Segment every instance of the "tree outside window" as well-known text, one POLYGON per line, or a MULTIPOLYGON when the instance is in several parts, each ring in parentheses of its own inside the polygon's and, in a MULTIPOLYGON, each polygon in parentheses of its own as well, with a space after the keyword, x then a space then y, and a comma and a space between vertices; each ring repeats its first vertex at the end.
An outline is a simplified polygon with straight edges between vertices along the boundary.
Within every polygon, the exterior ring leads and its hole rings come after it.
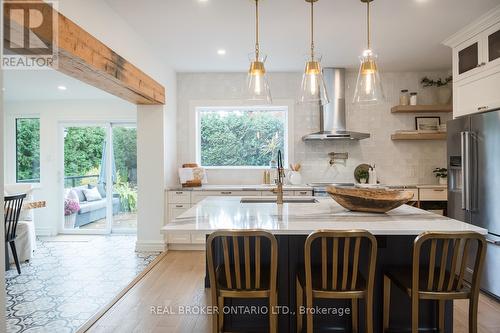
POLYGON ((276 160, 278 150, 284 152, 286 161, 286 138, 287 108, 246 108, 197 108, 199 137, 198 162, 202 167, 268 167, 272 160, 276 160))
POLYGON ((16 118, 16 182, 21 183, 40 183, 40 118, 16 118))

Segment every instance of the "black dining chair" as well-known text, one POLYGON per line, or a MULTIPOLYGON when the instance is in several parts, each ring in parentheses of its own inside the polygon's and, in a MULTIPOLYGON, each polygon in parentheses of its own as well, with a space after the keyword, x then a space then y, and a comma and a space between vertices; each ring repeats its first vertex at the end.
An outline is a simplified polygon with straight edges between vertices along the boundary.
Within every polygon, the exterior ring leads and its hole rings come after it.
POLYGON ((26 194, 18 194, 20 195, 6 196, 4 199, 4 206, 5 228, 5 233, 6 261, 8 264, 8 255, 7 242, 10 246, 14 259, 18 274, 21 274, 20 264, 18 258, 15 244, 16 234, 17 227, 22 207, 23 201, 26 197, 26 194))

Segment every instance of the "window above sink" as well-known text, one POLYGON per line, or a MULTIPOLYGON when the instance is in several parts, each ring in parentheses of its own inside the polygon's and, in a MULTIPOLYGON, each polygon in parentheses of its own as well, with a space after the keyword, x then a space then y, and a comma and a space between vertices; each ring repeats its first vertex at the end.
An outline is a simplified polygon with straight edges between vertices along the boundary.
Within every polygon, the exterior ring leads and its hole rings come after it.
POLYGON ((232 168, 239 169, 243 168, 254 169, 268 168, 271 161, 276 160, 278 149, 284 154, 284 164, 288 165, 289 152, 288 145, 288 122, 289 115, 287 106, 226 106, 222 107, 196 107, 196 162, 203 167, 208 168, 228 169, 232 168))

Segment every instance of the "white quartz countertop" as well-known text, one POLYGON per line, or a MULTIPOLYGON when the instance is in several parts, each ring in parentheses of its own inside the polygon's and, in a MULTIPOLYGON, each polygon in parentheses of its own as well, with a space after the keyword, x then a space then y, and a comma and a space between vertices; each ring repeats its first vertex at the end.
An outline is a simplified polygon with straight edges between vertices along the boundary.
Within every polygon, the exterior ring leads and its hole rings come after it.
POLYGON ((404 205, 385 214, 380 214, 353 212, 346 210, 330 198, 321 198, 315 197, 317 203, 286 203, 280 206, 274 203, 240 203, 241 197, 214 197, 205 199, 185 212, 161 229, 163 233, 198 232, 207 234, 220 229, 265 229, 275 234, 306 235, 315 230, 324 229, 346 230, 353 229, 364 229, 376 235, 417 235, 425 231, 474 231, 487 235, 487 230, 462 222, 428 212, 408 205, 404 205))
MULTIPOLYGON (((173 191, 228 191, 263 191, 270 190, 276 188, 276 185, 257 184, 255 185, 204 185, 200 187, 191 187, 184 188, 180 186, 176 187, 168 188, 168 190, 173 191)), ((284 191, 311 191, 313 187, 306 185, 284 185, 284 191)))

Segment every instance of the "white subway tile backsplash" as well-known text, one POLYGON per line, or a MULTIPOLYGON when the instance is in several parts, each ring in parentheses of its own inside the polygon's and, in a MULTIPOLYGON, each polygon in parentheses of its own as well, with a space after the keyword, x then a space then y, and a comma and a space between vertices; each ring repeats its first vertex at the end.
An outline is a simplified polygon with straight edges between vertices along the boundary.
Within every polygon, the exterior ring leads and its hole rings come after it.
MULTIPOLYGON (((436 183, 432 172, 433 168, 446 165, 446 143, 442 141, 414 142, 393 142, 390 137, 394 131, 402 129, 414 130, 415 124, 415 114, 392 114, 389 109, 398 103, 400 89, 407 89, 418 92, 419 104, 433 104, 435 100, 432 90, 420 86, 420 79, 425 76, 436 77, 445 77, 448 72, 410 72, 382 73, 386 102, 379 105, 355 105, 351 103, 357 73, 348 71, 346 77, 346 101, 347 125, 351 130, 371 133, 371 138, 360 141, 348 142, 343 141, 305 142, 301 140, 302 136, 319 130, 319 110, 313 110, 309 107, 296 105, 293 110, 294 130, 294 161, 302 164, 302 178, 304 182, 352 182, 354 168, 361 163, 376 164, 378 176, 383 183, 395 184, 436 183), (349 152, 349 158, 345 165, 329 166, 329 152, 349 152)), ((233 100, 239 105, 246 77, 245 73, 178 73, 178 105, 177 126, 178 158, 179 164, 194 161, 195 141, 189 129, 196 125, 190 123, 190 102, 195 101, 233 100)), ((271 88, 274 100, 295 100, 302 73, 270 73, 271 88)), ((262 170, 208 170, 209 183, 230 184, 244 183, 249 184, 260 183, 262 179, 262 170)), ((452 118, 450 114, 439 114, 443 123, 452 118)))

